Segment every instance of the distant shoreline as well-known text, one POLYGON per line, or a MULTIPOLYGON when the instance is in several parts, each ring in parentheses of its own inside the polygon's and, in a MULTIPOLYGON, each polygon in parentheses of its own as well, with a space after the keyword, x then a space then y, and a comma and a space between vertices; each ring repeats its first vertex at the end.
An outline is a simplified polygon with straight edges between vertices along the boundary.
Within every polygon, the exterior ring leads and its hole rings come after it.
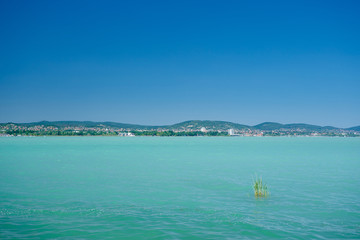
POLYGON ((242 136, 246 137, 251 136, 320 136, 360 137, 360 126, 349 128, 339 128, 328 126, 320 126, 300 123, 290 124, 283 124, 271 122, 266 122, 253 126, 246 125, 223 121, 196 120, 192 120, 171 125, 157 126, 150 126, 131 124, 127 124, 112 122, 71 121, 55 121, 51 122, 47 121, 27 123, 0 123, 0 135, 24 136, 122 136, 126 137, 135 136, 172 136, 176 137, 183 136, 234 136, 242 136))
POLYGON ((20 135, 16 136, 12 135, 0 135, 1 138, 23 138, 21 137, 29 138, 33 138, 48 137, 53 138, 60 137, 80 137, 78 138, 87 137, 99 137, 120 138, 135 138, 133 137, 140 138, 217 138, 221 137, 226 138, 320 138, 324 137, 333 138, 355 138, 360 137, 360 136, 357 135, 353 136, 332 136, 322 135, 318 136, 302 135, 292 135, 270 136, 231 136, 227 135, 221 136, 137 136, 129 137, 113 135, 20 135))

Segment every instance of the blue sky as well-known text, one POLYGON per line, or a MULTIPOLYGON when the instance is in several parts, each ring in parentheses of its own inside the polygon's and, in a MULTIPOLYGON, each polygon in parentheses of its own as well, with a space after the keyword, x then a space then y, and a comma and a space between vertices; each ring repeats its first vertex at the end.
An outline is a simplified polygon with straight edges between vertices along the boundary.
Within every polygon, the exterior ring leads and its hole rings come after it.
POLYGON ((45 120, 77 120, 110 121, 145 124, 169 124, 187 120, 222 120, 253 125, 266 121, 286 123, 301 122, 342 127, 360 125, 360 13, 360 3, 356 1, 18 1, 2 0, 0 7, 0 122, 25 122, 45 120))

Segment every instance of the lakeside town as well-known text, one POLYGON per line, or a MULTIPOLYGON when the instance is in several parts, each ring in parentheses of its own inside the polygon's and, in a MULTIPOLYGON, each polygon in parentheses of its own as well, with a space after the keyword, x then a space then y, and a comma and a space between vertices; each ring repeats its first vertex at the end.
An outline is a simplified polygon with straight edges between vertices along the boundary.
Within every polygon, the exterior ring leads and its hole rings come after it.
POLYGON ((310 129, 305 127, 269 129, 243 128, 241 129, 230 128, 226 129, 217 127, 204 127, 200 125, 195 126, 191 125, 175 127, 149 127, 145 129, 142 127, 129 127, 125 128, 121 127, 111 127, 100 124, 97 126, 61 126, 63 127, 40 124, 29 126, 22 124, 8 123, 0 125, 0 136, 83 136, 119 136, 123 137, 142 136, 235 136, 257 137, 268 136, 307 136, 311 137, 320 136, 347 137, 360 137, 360 131, 358 130, 336 128, 316 129, 310 129))

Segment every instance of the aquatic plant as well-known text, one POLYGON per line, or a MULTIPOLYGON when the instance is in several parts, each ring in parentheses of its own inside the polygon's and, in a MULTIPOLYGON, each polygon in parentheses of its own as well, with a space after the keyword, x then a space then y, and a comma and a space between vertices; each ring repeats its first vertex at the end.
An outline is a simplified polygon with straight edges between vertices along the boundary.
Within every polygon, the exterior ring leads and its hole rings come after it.
POLYGON ((267 197, 269 194, 268 189, 266 184, 264 184, 261 177, 260 178, 256 176, 253 182, 253 185, 255 197, 267 197))

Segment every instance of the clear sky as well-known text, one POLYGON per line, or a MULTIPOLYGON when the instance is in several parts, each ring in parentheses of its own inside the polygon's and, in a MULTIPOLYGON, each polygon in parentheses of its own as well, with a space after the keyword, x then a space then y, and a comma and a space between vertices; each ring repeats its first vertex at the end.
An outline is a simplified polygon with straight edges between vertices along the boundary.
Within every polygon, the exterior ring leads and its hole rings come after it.
POLYGON ((222 120, 253 125, 266 121, 285 123, 303 122, 312 124, 350 127, 360 124, 360 1, 352 1, 183 1, 22 1, 0 0, 0 122, 25 122, 45 120, 76 120, 109 121, 144 124, 170 124, 186 120, 222 120))

